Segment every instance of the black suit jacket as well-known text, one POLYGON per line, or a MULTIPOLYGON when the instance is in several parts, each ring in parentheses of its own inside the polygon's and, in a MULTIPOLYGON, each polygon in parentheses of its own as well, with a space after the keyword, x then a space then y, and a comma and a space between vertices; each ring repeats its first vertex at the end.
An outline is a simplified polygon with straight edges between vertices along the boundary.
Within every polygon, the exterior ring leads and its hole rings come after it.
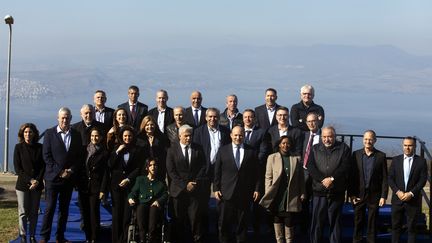
POLYGON ((259 163, 265 166, 266 164, 268 155, 270 154, 272 150, 271 147, 269 137, 267 134, 266 130, 255 126, 253 129, 252 133, 251 133, 249 141, 245 140, 245 144, 247 144, 253 148, 256 152, 258 155, 259 163))
POLYGON ((93 194, 97 194, 100 192, 105 192, 105 188, 103 188, 102 183, 104 177, 108 166, 109 153, 106 149, 102 147, 87 159, 88 155, 88 152, 85 153, 85 162, 81 171, 78 186, 79 184, 79 190, 87 192, 93 194))
POLYGON ((104 130, 104 124, 99 122, 95 120, 94 119, 88 128, 82 120, 81 121, 74 124, 72 124, 72 128, 73 128, 79 132, 81 136, 82 145, 85 147, 90 143, 90 131, 93 127, 97 127, 100 131, 102 136, 103 135, 106 134, 107 131, 104 130))
POLYGON ((206 124, 206 118, 205 120, 206 112, 207 108, 201 106, 201 114, 199 118, 199 123, 197 127, 195 124, 193 111, 191 107, 186 108, 183 120, 184 118, 185 123, 193 127, 194 128, 198 127, 204 124, 206 124))
POLYGON ((45 164, 43 160, 42 153, 42 144, 38 143, 30 145, 23 142, 15 145, 14 154, 14 165, 15 171, 18 176, 16 183, 16 189, 22 191, 29 191, 30 183, 31 179, 36 179, 39 183, 36 190, 42 190, 44 186, 43 183, 43 177, 45 168, 45 164))
POLYGON ((197 186, 195 190, 191 194, 199 196, 204 189, 203 184, 207 179, 205 175, 205 161, 204 154, 201 147, 199 145, 192 143, 191 148, 192 151, 190 155, 191 159, 190 164, 189 164, 184 155, 181 147, 179 143, 175 143, 168 149, 166 162, 168 175, 171 181, 169 188, 169 192, 172 197, 178 197, 182 193, 187 193, 186 188, 188 182, 196 182, 197 186))
POLYGON ((118 147, 117 145, 111 154, 108 161, 108 167, 103 180, 102 187, 103 191, 107 191, 109 181, 110 183, 110 189, 113 191, 129 190, 134 184, 135 179, 140 173, 141 168, 143 165, 146 158, 142 148, 135 146, 130 147, 127 151, 129 152, 129 159, 126 165, 124 161, 124 155, 126 151, 124 150, 117 154, 116 151, 118 147), (121 181, 127 178, 131 181, 125 188, 118 187, 121 181))
POLYGON ((140 102, 137 102, 136 107, 137 112, 136 113, 136 119, 134 120, 132 119, 132 115, 130 111, 129 101, 128 103, 128 101, 124 103, 119 105, 118 108, 123 108, 127 111, 128 119, 128 124, 134 127, 136 131, 139 131, 142 119, 148 114, 148 107, 147 105, 140 102))
MULTIPOLYGON (((292 151, 299 155, 301 155, 303 147, 303 139, 304 135, 300 129, 289 126, 288 129, 287 136, 288 136, 292 138, 294 143, 294 148, 293 146, 292 151)), ((270 127, 267 132, 270 138, 272 151, 275 152, 280 151, 277 147, 277 142, 279 141, 280 137, 279 132, 278 125, 273 125, 275 126, 270 127)))
POLYGON ((61 171, 65 169, 70 169, 73 171, 73 175, 67 180, 69 181, 73 180, 78 173, 81 168, 82 162, 83 149, 82 145, 81 136, 79 132, 72 128, 70 128, 71 138, 70 146, 68 151, 67 151, 63 141, 60 133, 57 133, 57 126, 53 127, 45 131, 43 146, 43 157, 46 164, 45 169, 45 175, 44 177, 46 181, 57 182, 63 182, 64 180, 59 177, 61 171))
MULTIPOLYGON (((206 165, 206 172, 208 173, 212 173, 214 172, 210 170, 211 164, 210 158, 211 150, 211 146, 210 135, 209 133, 207 124, 204 124, 194 130, 193 138, 193 142, 200 145, 203 149, 205 157, 206 165)), ((224 126, 219 126, 219 130, 221 135, 220 147, 227 144, 231 143, 230 132, 229 128, 228 128, 224 126)), ((208 174, 209 177, 212 178, 213 174, 208 174)))
MULTIPOLYGON (((166 127, 170 124, 174 122, 174 120, 173 109, 169 107, 166 107, 164 121, 164 129, 163 133, 166 133, 166 127)), ((148 115, 151 115, 156 121, 157 123, 159 112, 157 107, 153 107, 155 108, 150 109, 148 113, 148 115)))
MULTIPOLYGON (((375 149, 374 152, 375 159, 372 170, 369 185, 369 197, 377 200, 378 203, 379 198, 387 199, 388 189, 388 183, 387 162, 385 153, 375 149)), ((351 175, 349 180, 350 184, 348 191, 348 196, 355 196, 364 200, 366 187, 365 186, 364 175, 363 162, 362 157, 364 153, 364 149, 363 148, 354 152, 352 156, 352 162, 353 162, 351 175)))
MULTIPOLYGON (((105 133, 104 132, 104 137, 105 135, 113 125, 114 118, 113 115, 115 110, 109 107, 105 107, 104 110, 104 118, 103 127, 102 127, 105 133)), ((95 110, 94 111, 95 113, 95 110)))
POLYGON ((271 124, 269 121, 269 117, 267 112, 267 108, 265 104, 255 108, 255 115, 257 123, 256 125, 260 127, 260 128, 267 129, 272 126, 277 124, 276 117, 276 110, 281 106, 277 104, 275 106, 275 112, 271 124))
POLYGON ((407 202, 407 203, 420 206, 421 202, 421 191, 425 185, 428 176, 427 171, 427 167, 426 160, 415 154, 412 164, 408 182, 406 190, 405 189, 403 164, 404 156, 403 154, 393 158, 392 163, 389 169, 388 174, 388 181, 389 185, 393 192, 392 199, 392 204, 403 204, 403 202, 397 197, 396 192, 400 190, 400 191, 405 192, 411 192, 414 194, 414 198, 407 202))
POLYGON ((260 182, 258 174, 258 159, 256 154, 251 147, 246 144, 244 146, 244 156, 239 169, 237 167, 234 156, 232 144, 228 144, 220 148, 215 165, 215 172, 213 190, 216 191, 221 191, 224 200, 230 200, 235 198, 244 202, 251 202, 254 191, 259 191, 260 187, 260 182))

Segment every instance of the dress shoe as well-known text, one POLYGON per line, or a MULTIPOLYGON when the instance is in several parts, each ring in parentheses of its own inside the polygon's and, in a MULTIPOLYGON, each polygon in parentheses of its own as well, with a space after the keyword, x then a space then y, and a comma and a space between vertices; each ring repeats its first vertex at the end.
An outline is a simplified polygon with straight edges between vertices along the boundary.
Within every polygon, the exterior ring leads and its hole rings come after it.
POLYGON ((38 243, 48 243, 48 241, 44 239, 42 239, 38 241, 40 242, 38 243))
POLYGON ((64 240, 56 240, 56 243, 71 243, 73 242, 66 239, 62 239, 64 240))
POLYGON ((20 243, 26 243, 26 235, 21 235, 20 238, 20 243))

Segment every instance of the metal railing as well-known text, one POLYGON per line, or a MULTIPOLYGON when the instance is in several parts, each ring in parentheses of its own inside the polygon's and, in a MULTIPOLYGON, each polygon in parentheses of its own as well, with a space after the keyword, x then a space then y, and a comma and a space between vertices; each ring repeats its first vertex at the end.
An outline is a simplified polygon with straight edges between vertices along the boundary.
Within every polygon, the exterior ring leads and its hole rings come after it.
MULTIPOLYGON (((430 235, 432 236, 432 209, 431 205, 432 193, 432 183, 431 185, 432 167, 431 163, 432 159, 432 156, 428 149, 427 150, 426 144, 423 140, 416 136, 412 136, 415 138, 417 146, 419 149, 420 154, 419 155, 420 157, 425 158, 430 169, 428 173, 427 181, 429 184, 429 194, 428 196, 423 187, 421 193, 424 200, 428 208, 428 226, 429 224, 428 230, 430 235)), ((337 137, 341 139, 341 141, 347 143, 352 151, 354 142, 354 138, 363 138, 363 135, 345 134, 337 134, 337 137)), ((390 136, 378 136, 377 134, 376 139, 391 139, 402 140, 406 137, 390 136)), ((387 157, 387 159, 391 159, 391 157, 387 157)))

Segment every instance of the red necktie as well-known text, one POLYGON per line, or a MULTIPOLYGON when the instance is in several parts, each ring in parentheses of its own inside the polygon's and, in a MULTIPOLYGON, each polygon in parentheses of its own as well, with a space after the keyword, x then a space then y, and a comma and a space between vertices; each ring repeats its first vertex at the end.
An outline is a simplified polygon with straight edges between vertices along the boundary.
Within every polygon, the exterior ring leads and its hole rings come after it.
POLYGON ((303 166, 305 168, 307 168, 307 164, 311 148, 313 140, 313 136, 314 136, 312 132, 311 131, 310 135, 306 149, 304 157, 303 166))

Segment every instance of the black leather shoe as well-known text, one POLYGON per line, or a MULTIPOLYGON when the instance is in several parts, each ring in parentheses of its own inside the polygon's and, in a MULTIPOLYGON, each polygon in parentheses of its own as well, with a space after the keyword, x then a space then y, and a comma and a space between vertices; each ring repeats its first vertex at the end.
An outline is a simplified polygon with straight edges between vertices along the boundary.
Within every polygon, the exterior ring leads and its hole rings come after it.
POLYGON ((22 243, 26 243, 27 242, 26 239, 26 235, 21 235, 20 238, 20 242, 22 243))

